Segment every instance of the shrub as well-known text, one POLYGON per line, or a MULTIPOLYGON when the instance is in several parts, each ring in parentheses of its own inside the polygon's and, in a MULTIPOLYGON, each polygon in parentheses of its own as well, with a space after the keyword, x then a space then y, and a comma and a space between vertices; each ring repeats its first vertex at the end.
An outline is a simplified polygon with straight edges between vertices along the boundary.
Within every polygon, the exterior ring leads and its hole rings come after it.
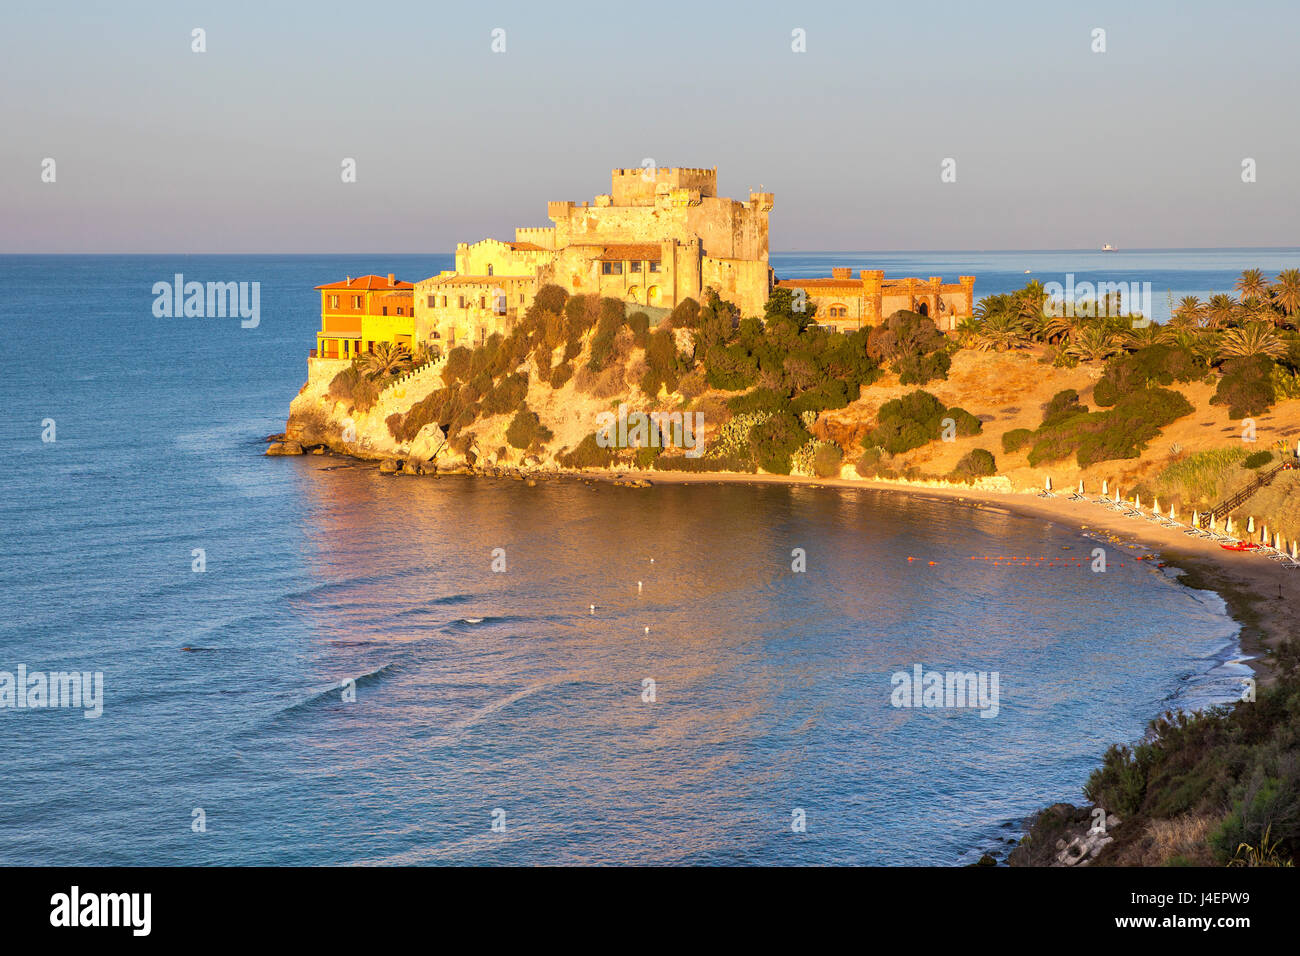
POLYGON ((860 476, 868 478, 877 476, 881 470, 884 457, 884 450, 878 447, 868 447, 855 463, 855 469, 860 476))
POLYGON ((665 328, 657 331, 649 336, 646 352, 647 369, 641 383, 642 392, 652 398, 657 396, 661 385, 671 392, 676 389, 678 377, 678 368, 675 338, 671 330, 665 328))
POLYGON ((885 403, 879 410, 876 427, 862 439, 862 447, 879 446, 890 454, 899 454, 926 444, 939 437, 947 410, 935 396, 922 390, 918 390, 885 403))
POLYGON ((521 403, 506 432, 506 440, 512 446, 519 449, 528 449, 535 444, 545 444, 553 438, 553 433, 541 423, 538 414, 521 403))
POLYGON ((757 388, 741 395, 735 396, 727 400, 727 406, 734 414, 742 414, 786 411, 790 410, 791 403, 789 398, 784 392, 768 388, 757 388))
POLYGON ((1273 455, 1270 451, 1262 450, 1249 454, 1242 463, 1245 468, 1252 469, 1257 469, 1269 463, 1273 460, 1273 455))
POLYGON ((1073 389, 1067 389, 1057 393, 1045 406, 1042 426, 1047 427, 1089 410, 1079 402, 1078 392, 1073 389))
POLYGON ((336 401, 346 401, 355 410, 365 412, 375 405, 378 399, 380 387, 363 373, 355 363, 341 371, 332 379, 328 389, 328 396, 336 401))
POLYGON ((558 314, 563 312, 569 296, 567 292, 563 287, 552 284, 548 284, 539 289, 536 296, 532 307, 540 311, 558 314))
POLYGON ((791 456, 811 437, 798 418, 789 412, 773 413, 751 429, 749 437, 750 446, 755 462, 765 471, 776 474, 789 474, 791 469, 791 456))
POLYGON ((935 379, 947 379, 951 364, 951 356, 945 351, 938 351, 927 354, 908 354, 901 357, 895 362, 894 367, 899 376, 900 384, 910 384, 923 385, 935 379))
POLYGON ((958 437, 967 437, 982 433, 982 424, 978 417, 959 407, 953 407, 947 410, 947 417, 953 419, 958 437))
POLYGON ((819 478, 836 477, 840 475, 843 459, 843 451, 837 444, 830 442, 819 442, 816 447, 813 459, 813 473, 819 478))
POLYGON ((950 477, 956 480, 971 482, 976 478, 996 474, 996 463, 993 455, 985 449, 975 448, 958 461, 950 477))
POLYGON ((650 322, 649 317, 645 312, 638 311, 628 317, 627 324, 634 334, 638 339, 638 343, 644 347, 644 338, 648 332, 650 322))
POLYGON ((594 432, 585 437, 573 451, 565 453, 559 456, 559 461, 564 467, 577 469, 590 468, 607 468, 613 460, 613 449, 599 446, 594 432))
POLYGON ((1269 409, 1277 399, 1272 380, 1273 361, 1264 354, 1230 359, 1223 364, 1223 375, 1209 404, 1229 405, 1229 419, 1238 419, 1261 414, 1269 409))
POLYGON ((1001 440, 1004 453, 1013 453, 1023 448, 1033 440, 1035 434, 1031 429, 1019 428, 1010 430, 1003 435, 1001 440))
POLYGON ((574 369, 571 363, 565 362, 552 369, 550 377, 550 384, 553 389, 560 389, 572 377, 574 369))
POLYGON ((685 298, 672 311, 668 319, 667 325, 671 328, 694 328, 699 326, 700 305, 694 298, 685 298))
POLYGON ((504 414, 518 407, 525 400, 528 389, 528 373, 515 373, 503 377, 495 386, 485 394, 482 400, 483 411, 485 415, 504 414))
POLYGON ((451 350, 441 373, 441 377, 446 385, 451 386, 458 382, 464 382, 469 380, 472 354, 470 350, 462 345, 451 350))
POLYGON ((1188 349, 1179 345, 1162 343, 1145 347, 1133 353, 1116 356, 1107 362, 1103 376, 1094 387, 1093 400, 1099 406, 1107 407, 1113 405, 1123 396, 1153 387, 1194 380, 1205 374, 1207 365, 1188 349))

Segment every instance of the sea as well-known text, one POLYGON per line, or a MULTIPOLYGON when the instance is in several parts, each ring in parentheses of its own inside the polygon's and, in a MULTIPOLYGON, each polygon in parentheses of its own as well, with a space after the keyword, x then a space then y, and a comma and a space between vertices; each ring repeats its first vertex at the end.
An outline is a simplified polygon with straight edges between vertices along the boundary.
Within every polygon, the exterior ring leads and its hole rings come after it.
MULTIPOLYGON (((323 865, 454 864, 959 865, 1008 850, 1029 814, 1055 801, 1083 802, 1081 788, 1109 745, 1141 740, 1152 717, 1236 699, 1247 671, 1224 602, 1111 545, 1106 574, 1091 571, 1093 540, 1075 529, 1009 513, 882 491, 751 484, 660 485, 637 490, 594 482, 391 477, 343 457, 265 458, 264 437, 283 430, 319 321, 317 285, 371 272, 415 280, 451 267, 451 256, 30 256, 0 256, 0 328, 13 348, 0 382, 4 498, 0 500, 0 767, 0 865, 323 865), (258 319, 158 316, 156 285, 183 280, 259 283, 258 319), (914 674, 980 674, 986 696, 937 708, 898 690, 914 674), (57 673, 86 675, 84 699, 32 692, 57 673)), ((1174 297, 1228 290, 1244 267, 1274 272, 1300 264, 1300 249, 1082 252, 796 253, 771 257, 779 276, 826 275, 831 265, 885 269, 887 276, 976 274, 976 296, 1017 289, 1028 278, 1151 282, 1174 297)))

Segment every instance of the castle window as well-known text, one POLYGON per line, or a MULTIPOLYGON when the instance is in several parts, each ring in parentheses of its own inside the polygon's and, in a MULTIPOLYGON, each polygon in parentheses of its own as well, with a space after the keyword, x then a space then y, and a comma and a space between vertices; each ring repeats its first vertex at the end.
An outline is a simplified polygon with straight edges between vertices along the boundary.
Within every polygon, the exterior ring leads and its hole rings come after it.
POLYGON ((403 311, 403 307, 398 307, 397 310, 396 314, 400 316, 404 314, 403 311))
POLYGON ((638 273, 642 271, 642 261, 632 261, 630 264, 630 271, 634 273, 638 273))
POLYGON ((388 307, 384 306, 386 307, 382 307, 382 309, 381 314, 385 316, 389 315, 388 314, 388 307))
POLYGON ((460 295, 458 298, 458 307, 462 309, 466 308, 466 301, 464 295, 460 295))
POLYGON ((441 298, 441 304, 443 308, 447 307, 448 303, 448 296, 444 294, 441 298))
POLYGON ((436 296, 430 294, 427 299, 427 304, 429 308, 434 308, 436 296))
POLYGON ((658 273, 660 270, 660 263, 657 261, 651 261, 649 264, 649 272, 654 273, 658 273))
POLYGON ((487 276, 494 276, 494 266, 490 264, 487 267, 487 276))

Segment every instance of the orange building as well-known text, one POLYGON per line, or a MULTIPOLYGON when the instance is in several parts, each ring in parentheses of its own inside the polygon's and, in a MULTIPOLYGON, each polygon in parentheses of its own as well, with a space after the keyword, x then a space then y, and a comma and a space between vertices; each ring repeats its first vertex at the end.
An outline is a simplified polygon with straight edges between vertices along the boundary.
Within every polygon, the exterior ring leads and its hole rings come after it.
POLYGON ((317 335, 318 345, 311 355, 315 358, 346 359, 373 352, 376 342, 388 342, 414 350, 414 287, 412 283, 398 281, 391 272, 386 278, 376 275, 369 275, 315 287, 321 294, 321 328, 317 335))
POLYGON ((958 283, 944 283, 941 277, 886 279, 882 270, 861 270, 855 278, 850 267, 834 267, 830 278, 806 278, 782 280, 777 283, 778 287, 802 292, 808 301, 816 305, 815 322, 847 331, 878 324, 897 310, 910 310, 930 317, 942 331, 952 331, 961 319, 973 314, 975 276, 960 276, 958 283))

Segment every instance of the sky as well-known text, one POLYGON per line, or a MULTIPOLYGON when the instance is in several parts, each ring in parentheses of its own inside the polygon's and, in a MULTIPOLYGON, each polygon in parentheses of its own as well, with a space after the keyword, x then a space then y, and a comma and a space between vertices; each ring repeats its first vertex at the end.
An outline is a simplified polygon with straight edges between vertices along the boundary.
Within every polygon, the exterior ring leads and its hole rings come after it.
POLYGON ((450 253, 458 241, 513 237, 515 226, 545 226, 547 200, 586 200, 607 191, 614 166, 717 166, 720 194, 742 199, 759 186, 776 194, 770 229, 772 251, 1155 248, 1300 246, 1299 4, 1292 2, 926 2, 586 2, 462 3, 135 2, 7 4, 0 17, 0 252, 450 253), (356 162, 356 182, 342 182, 345 159, 356 162), (192 51, 195 28, 205 31, 206 52, 192 51), (1255 162, 1255 182, 1241 181, 1245 159, 1255 162), (955 160, 955 181, 941 181, 947 159, 955 160), (1094 52, 1097 29, 1105 30, 1105 52, 1094 52))

